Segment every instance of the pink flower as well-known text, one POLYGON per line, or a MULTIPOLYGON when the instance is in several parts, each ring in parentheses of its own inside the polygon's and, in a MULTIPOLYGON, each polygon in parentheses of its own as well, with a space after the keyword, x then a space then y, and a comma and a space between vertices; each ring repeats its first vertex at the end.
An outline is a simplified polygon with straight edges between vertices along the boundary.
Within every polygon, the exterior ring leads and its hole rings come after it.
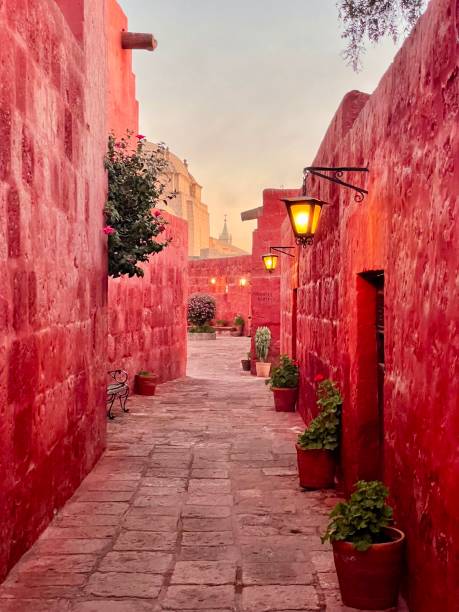
POLYGON ((316 382, 320 382, 324 380, 325 380, 325 376, 322 374, 318 374, 314 377, 314 381, 316 382))
POLYGON ((122 144, 121 146, 121 143, 117 142, 114 146, 117 148, 121 148, 122 144))
POLYGON ((157 210, 156 209, 154 213, 155 217, 157 217, 161 216, 161 211, 157 210))
POLYGON ((141 134, 137 134, 136 137, 138 140, 142 140, 145 139, 145 136, 141 134))
POLYGON ((102 231, 103 231, 103 233, 107 235, 111 235, 117 232, 116 231, 113 227, 107 225, 107 226, 104 227, 102 231))

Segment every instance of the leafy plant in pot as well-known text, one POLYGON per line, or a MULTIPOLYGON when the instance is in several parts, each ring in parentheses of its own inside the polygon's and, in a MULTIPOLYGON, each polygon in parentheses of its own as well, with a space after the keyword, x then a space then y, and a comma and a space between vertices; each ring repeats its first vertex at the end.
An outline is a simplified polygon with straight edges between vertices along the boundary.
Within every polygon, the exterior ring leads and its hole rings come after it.
POLYGON ((270 386, 273 393, 275 406, 276 411, 285 412, 294 411, 298 394, 298 389, 299 371, 297 362, 291 359, 286 355, 281 355, 279 365, 273 368, 270 377, 265 383, 270 386))
POLYGON ((234 325, 239 336, 243 335, 243 330, 245 322, 243 317, 241 315, 237 315, 234 320, 234 325))
POLYGON ((215 317, 216 309, 216 303, 214 298, 207 294, 194 294, 188 298, 187 316, 188 322, 192 325, 189 329, 189 339, 193 339, 199 336, 208 339, 215 339, 215 329, 210 325, 210 321, 215 317))
POLYGON ((256 365, 256 374, 260 377, 269 377, 271 366, 271 364, 267 362, 268 355, 271 342, 271 333, 268 327, 264 326, 257 328, 255 336, 255 347, 257 360, 256 365))
POLYGON ((347 502, 338 503, 330 514, 330 522, 322 540, 332 542, 335 566, 337 572, 343 604, 350 607, 369 610, 381 610, 391 608, 397 605, 398 594, 402 572, 403 554, 405 536, 403 532, 391 526, 393 513, 392 508, 386 504, 388 489, 380 481, 358 481, 355 487, 355 491, 347 502))
POLYGON ((251 369, 251 352, 247 353, 247 359, 242 359, 241 362, 242 367, 243 371, 250 371, 251 369))
POLYGON ((317 375, 314 382, 318 383, 317 389, 319 413, 310 423, 303 433, 299 435, 296 446, 300 486, 307 489, 319 489, 333 487, 336 468, 336 451, 339 445, 341 418, 342 397, 336 384, 329 379, 325 379, 322 375, 317 375))
POLYGON ((155 395, 157 380, 157 376, 149 371, 139 371, 135 376, 135 392, 140 395, 149 396, 155 395))

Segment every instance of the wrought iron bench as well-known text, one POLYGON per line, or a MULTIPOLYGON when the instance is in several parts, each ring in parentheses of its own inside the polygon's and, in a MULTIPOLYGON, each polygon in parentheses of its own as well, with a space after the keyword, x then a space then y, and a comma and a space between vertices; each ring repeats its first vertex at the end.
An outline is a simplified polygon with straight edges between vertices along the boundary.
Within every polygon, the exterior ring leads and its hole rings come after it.
POLYGON ((116 399, 118 399, 123 412, 130 412, 126 405, 129 393, 129 387, 127 383, 128 375, 126 371, 118 369, 118 370, 109 371, 108 373, 114 381, 107 386, 107 407, 108 405, 107 415, 109 419, 115 418, 112 412, 113 405, 116 399))

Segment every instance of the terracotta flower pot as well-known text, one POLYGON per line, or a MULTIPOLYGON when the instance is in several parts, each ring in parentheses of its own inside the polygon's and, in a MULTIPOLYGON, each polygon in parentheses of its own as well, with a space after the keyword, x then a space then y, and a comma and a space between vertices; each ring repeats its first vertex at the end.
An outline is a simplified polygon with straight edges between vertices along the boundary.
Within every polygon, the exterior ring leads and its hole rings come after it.
POLYGON ((343 541, 333 541, 334 560, 343 604, 350 607, 368 610, 381 610, 396 607, 402 571, 404 542, 405 536, 403 532, 389 526, 384 531, 391 541, 384 543, 374 544, 366 551, 357 551, 351 543, 343 541))
POLYGON ((306 489, 322 489, 334 487, 334 479, 336 468, 336 462, 334 454, 332 451, 321 449, 315 449, 303 450, 296 444, 299 479, 300 486, 306 489))
POLYGON ((294 412, 298 394, 298 387, 292 388, 274 388, 273 386, 272 390, 274 398, 275 410, 281 412, 294 412))
POLYGON ((250 371, 251 369, 251 360, 249 359, 242 359, 241 362, 242 367, 243 371, 250 371))
POLYGON ((140 395, 149 396, 155 395, 157 379, 157 375, 141 375, 136 374, 135 377, 135 392, 140 395))
POLYGON ((261 377, 268 378, 270 374, 271 364, 272 363, 262 362, 258 362, 257 360, 256 365, 256 373, 257 377, 261 377))

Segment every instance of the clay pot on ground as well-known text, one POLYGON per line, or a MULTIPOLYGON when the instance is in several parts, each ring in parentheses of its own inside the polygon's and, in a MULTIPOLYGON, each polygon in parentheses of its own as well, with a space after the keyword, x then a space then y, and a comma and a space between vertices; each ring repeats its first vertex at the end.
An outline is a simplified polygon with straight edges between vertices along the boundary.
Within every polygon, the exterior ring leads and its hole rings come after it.
POLYGON ((272 390, 274 398, 275 410, 279 412, 294 412, 297 400, 298 394, 298 387, 290 388, 277 388, 273 387, 272 390))
POLYGON ((309 449, 305 450, 296 445, 299 478, 300 486, 306 489, 325 489, 334 487, 334 479, 336 468, 336 461, 334 453, 332 451, 321 449, 309 449))
POLYGON ((251 369, 251 360, 247 359, 243 359, 241 360, 242 370, 245 371, 250 371, 251 369))
POLYGON ((344 541, 333 541, 334 560, 343 604, 350 607, 367 610, 385 610, 396 606, 402 573, 403 555, 405 536, 403 532, 390 526, 383 530, 389 541, 375 544, 365 551, 357 551, 352 543, 344 541))
POLYGON ((157 376, 148 372, 147 374, 139 374, 135 375, 135 393, 146 396, 151 396, 155 395, 156 386, 157 382, 157 376))
POLYGON ((271 364, 272 363, 265 362, 261 362, 257 361, 256 364, 256 373, 257 377, 261 377, 268 378, 270 374, 271 364))

